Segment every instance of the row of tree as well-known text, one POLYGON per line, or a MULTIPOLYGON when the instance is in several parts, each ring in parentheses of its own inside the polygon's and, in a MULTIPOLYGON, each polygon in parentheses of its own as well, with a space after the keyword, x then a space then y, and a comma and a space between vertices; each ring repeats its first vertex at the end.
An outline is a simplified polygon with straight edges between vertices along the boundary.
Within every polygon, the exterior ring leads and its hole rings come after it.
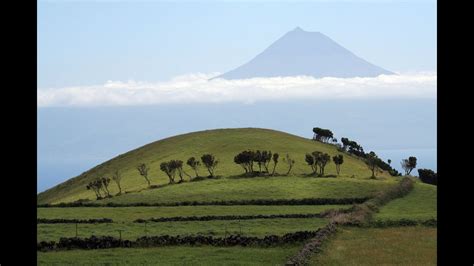
POLYGON ((241 152, 234 157, 234 162, 239 165, 244 169, 246 175, 260 175, 265 173, 269 174, 269 165, 273 160, 273 167, 271 175, 275 174, 276 165, 278 164, 279 154, 277 153, 272 154, 272 151, 261 151, 259 150, 255 151, 251 150, 247 150, 241 152), (257 172, 254 168, 254 163, 259 167, 257 172), (264 169, 262 172, 262 165, 264 169))
POLYGON ((361 145, 355 141, 345 137, 341 137, 341 144, 339 144, 337 139, 333 137, 332 131, 328 129, 323 129, 316 126, 313 130, 313 140, 322 142, 326 143, 330 143, 329 140, 332 140, 332 144, 336 146, 338 151, 354 155, 363 159, 366 163, 369 168, 372 172, 372 177, 375 178, 376 173, 378 169, 384 170, 388 172, 393 176, 400 176, 401 174, 395 169, 390 166, 391 160, 389 160, 386 162, 379 158, 373 151, 366 153, 361 145))
MULTIPOLYGON (((390 166, 391 160, 387 160, 388 164, 382 160, 372 151, 368 153, 364 152, 363 147, 356 142, 345 137, 341 138, 342 146, 338 143, 331 130, 316 127, 312 129, 314 134, 313 140, 329 143, 331 139, 333 144, 337 146, 340 152, 345 152, 363 158, 372 173, 372 178, 376 178, 376 173, 378 169, 385 170, 394 176, 401 175, 398 171, 390 166)), ((275 170, 279 160, 279 154, 268 151, 259 151, 247 150, 241 152, 234 157, 234 162, 239 165, 244 169, 246 175, 275 175, 275 170), (271 174, 269 168, 269 166, 273 162, 271 174), (253 167, 258 166, 258 171, 253 167)), ((111 196, 110 192, 108 188, 111 180, 117 184, 119 191, 117 195, 122 194, 121 181, 121 175, 117 169, 112 176, 113 179, 106 177, 99 178, 89 183, 85 188, 94 191, 98 199, 111 196)), ((201 156, 200 161, 194 157, 189 158, 186 163, 195 173, 195 177, 199 178, 199 167, 204 166, 207 170, 210 178, 215 176, 214 172, 219 162, 213 154, 205 154, 201 156)), ((168 176, 170 184, 175 183, 175 176, 179 176, 178 184, 184 181, 183 175, 193 178, 183 170, 183 161, 179 160, 171 160, 160 163, 160 169, 168 176)), ((318 176, 323 176, 325 167, 331 160, 330 154, 315 151, 305 155, 305 160, 312 170, 312 174, 316 174, 319 168, 318 176)), ((417 163, 417 158, 412 156, 407 159, 402 160, 401 165, 405 171, 405 175, 409 175, 416 167, 417 163)), ((437 183, 437 176, 432 170, 426 169, 419 169, 420 179, 422 174, 427 183, 437 183)), ((146 181, 149 187, 152 185, 148 176, 149 168, 144 162, 136 167, 137 171, 146 181)), ((331 157, 336 166, 337 175, 340 175, 340 168, 344 161, 343 155, 338 155, 331 157)), ((286 175, 290 174, 295 162, 288 153, 282 160, 289 167, 286 175)))
MULTIPOLYGON (((363 147, 355 141, 345 137, 340 138, 342 145, 338 143, 337 139, 333 137, 332 130, 315 127, 313 129, 313 140, 328 143, 332 139, 332 143, 338 147, 338 151, 347 153, 363 158, 372 173, 372 178, 375 178, 377 170, 384 170, 389 172, 393 176, 402 176, 396 169, 392 168, 390 158, 386 162, 381 159, 372 151, 368 153, 365 153, 363 147)), ((413 169, 415 169, 417 164, 417 158, 411 155, 410 157, 401 161, 401 166, 405 172, 405 175, 410 175, 413 169)), ((306 156, 306 160, 309 165, 315 165, 312 161, 314 156, 307 154, 306 156)), ((434 180, 434 175, 430 173, 428 175, 430 180, 434 180)), ((335 167, 339 167, 337 163, 335 167)), ((429 169, 423 169, 430 171, 429 169)), ((429 172, 422 172, 425 173, 429 172)))
MULTIPOLYGON (((120 195, 122 192, 121 182, 122 176, 120 172, 117 170, 112 174, 112 178, 104 177, 93 180, 86 185, 86 189, 94 191, 97 199, 112 197, 109 188, 110 181, 115 181, 119 191, 116 195, 120 195)), ((201 162, 194 157, 190 157, 187 161, 187 164, 194 170, 196 177, 199 177, 198 168, 202 165, 206 168, 209 173, 209 177, 211 178, 215 176, 214 172, 219 162, 213 154, 205 154, 201 156, 201 162)), ((183 161, 179 160, 171 160, 166 162, 162 162, 159 169, 166 173, 169 179, 169 183, 175 183, 176 173, 180 179, 178 183, 184 182, 183 174, 191 178, 192 177, 183 170, 183 161)), ((152 186, 149 177, 149 172, 150 168, 144 163, 140 163, 136 168, 140 176, 144 178, 148 185, 148 186, 152 186)))
POLYGON ((110 182, 110 178, 102 177, 104 178, 99 178, 93 181, 92 181, 86 186, 87 190, 93 190, 96 195, 97 199, 105 198, 107 197, 111 197, 110 192, 108 188, 110 182))
POLYGON ((116 194, 119 195, 122 193, 121 182, 122 176, 118 170, 112 174, 112 178, 105 177, 99 178, 90 182, 86 185, 86 189, 89 190, 93 190, 96 195, 97 199, 107 198, 108 197, 112 197, 112 196, 109 190, 109 185, 111 181, 111 180, 115 182, 119 190, 120 191, 116 194))
POLYGON ((331 157, 327 153, 323 153, 318 151, 315 151, 310 154, 309 153, 305 155, 305 159, 306 163, 310 166, 312 170, 312 174, 316 174, 318 166, 319 166, 320 171, 319 176, 323 176, 324 174, 324 169, 327 163, 330 161, 331 157))
MULTIPOLYGON (((190 157, 185 163, 195 172, 195 178, 199 178, 199 169, 202 164, 206 168, 209 173, 210 178, 214 177, 214 171, 217 166, 219 161, 215 157, 214 155, 210 154, 204 154, 201 158, 201 162, 194 157, 190 157)), ((178 183, 184 182, 183 174, 192 179, 191 175, 187 174, 183 169, 183 161, 179 160, 171 160, 166 162, 162 162, 160 165, 160 169, 168 176, 170 184, 175 183, 175 177, 177 173, 180 179, 178 183)))

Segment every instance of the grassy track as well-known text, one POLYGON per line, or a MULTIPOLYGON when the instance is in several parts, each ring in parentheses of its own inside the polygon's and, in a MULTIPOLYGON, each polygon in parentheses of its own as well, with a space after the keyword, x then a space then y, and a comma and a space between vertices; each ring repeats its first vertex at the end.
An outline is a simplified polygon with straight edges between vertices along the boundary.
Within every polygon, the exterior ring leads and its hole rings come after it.
POLYGON ((374 217, 377 220, 394 220, 405 219, 418 220, 437 219, 437 187, 419 182, 417 182, 412 192, 406 196, 392 201, 383 207, 374 217))
POLYGON ((388 228, 384 229, 364 228, 344 228, 340 229, 336 236, 329 240, 323 247, 323 251, 313 256, 309 265, 436 265, 437 251, 436 245, 437 239, 436 232, 437 228, 415 227, 404 227, 402 228, 388 228))
POLYGON ((256 215, 260 214, 264 215, 281 214, 315 214, 333 208, 348 208, 352 205, 294 205, 268 206, 250 205, 240 206, 191 206, 169 207, 116 207, 112 208, 108 207, 86 207, 64 208, 37 208, 37 218, 58 219, 90 219, 109 218, 116 222, 131 222, 139 218, 144 219, 164 217, 187 216, 225 215, 256 215))
MULTIPOLYGON (((301 231, 314 231, 327 223, 327 220, 322 218, 288 218, 284 219, 266 219, 244 220, 240 221, 236 220, 224 221, 217 220, 213 221, 170 222, 152 223, 146 223, 147 235, 195 235, 199 234, 204 235, 221 236, 232 234, 238 234, 242 231, 242 235, 261 237, 267 235, 281 235, 292 232, 301 231)), ((78 237, 85 237, 105 235, 109 235, 119 237, 118 229, 123 230, 122 234, 122 238, 132 240, 145 235, 145 224, 132 223, 128 222, 124 223, 92 224, 78 224, 78 237)), ((48 241, 53 240, 57 241, 61 237, 75 237, 75 224, 38 224, 37 228, 38 241, 48 241)))
POLYGON ((299 247, 293 245, 280 247, 264 248, 240 247, 227 247, 223 248, 215 247, 167 247, 136 249, 125 249, 87 250, 78 250, 54 252, 38 252, 38 265, 62 265, 66 264, 95 265, 165 265, 283 265, 287 257, 291 256, 299 247))
MULTIPOLYGON (((94 199, 94 193, 85 189, 86 184, 97 177, 110 176, 113 171, 120 170, 123 176, 122 187, 127 191, 135 191, 146 188, 146 180, 137 173, 136 166, 140 163, 147 163, 150 168, 149 174, 152 184, 157 185, 167 184, 168 179, 164 173, 159 170, 159 164, 165 160, 178 159, 185 161, 192 156, 199 157, 204 153, 214 153, 220 162, 216 170, 216 174, 225 177, 238 175, 243 172, 240 166, 236 165, 233 161, 234 156, 239 152, 246 149, 264 149, 279 153, 281 159, 288 152, 296 161, 291 177, 301 176, 310 172, 309 168, 304 161, 304 154, 316 150, 328 153, 332 156, 339 154, 333 145, 325 144, 282 132, 264 129, 243 128, 241 129, 226 129, 212 130, 190 133, 169 138, 154 142, 124 154, 95 167, 84 173, 38 195, 38 203, 54 203, 74 201, 80 199, 94 199)), ((259 192, 264 192, 264 186, 250 181, 235 182, 236 180, 225 179, 210 183, 209 187, 200 181, 203 185, 189 186, 185 184, 163 189, 165 200, 172 200, 168 197, 176 193, 175 200, 183 201, 190 200, 186 197, 202 199, 206 196, 218 198, 222 198, 222 194, 232 196, 237 192, 243 192, 243 198, 255 192, 244 194, 255 185, 258 186, 259 192), (212 190, 208 191, 200 190, 203 186, 212 190)), ((301 185, 305 182, 299 182, 294 178, 275 178, 276 182, 282 182, 268 188, 276 197, 300 196, 300 192, 308 194, 308 190, 301 190, 301 185), (296 182, 294 189, 289 188, 283 191, 279 186, 289 186, 296 182)), ((346 155, 340 176, 345 177, 354 176, 354 179, 364 179, 370 176, 370 172, 363 161, 357 158, 346 155)), ((326 174, 336 174, 335 165, 331 161, 326 168, 326 174)), ((276 169, 277 173, 286 173, 287 167, 281 160, 276 169)), ((114 195, 117 191, 115 184, 111 184, 111 191, 114 195)), ((378 173, 383 178, 388 178, 388 173, 378 173)), ((153 192, 146 193, 156 197, 155 192, 163 190, 158 189, 153 192)), ((207 173, 205 169, 200 169, 201 176, 207 173)), ((192 173, 191 169, 185 166, 185 171, 192 173)), ((129 197, 122 199, 116 199, 120 201, 127 201, 129 197)), ((310 187, 312 191, 316 187, 310 187)))

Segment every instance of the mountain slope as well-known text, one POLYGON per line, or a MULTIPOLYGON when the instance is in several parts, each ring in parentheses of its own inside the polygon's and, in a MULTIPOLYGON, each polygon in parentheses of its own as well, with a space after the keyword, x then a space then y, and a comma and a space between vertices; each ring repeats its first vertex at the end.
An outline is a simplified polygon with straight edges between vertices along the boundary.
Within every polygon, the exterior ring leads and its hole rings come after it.
POLYGON ((372 77, 384 74, 393 74, 393 73, 374 65, 355 55, 323 34, 318 32, 307 32, 298 27, 287 33, 250 61, 242 66, 214 78, 235 79, 244 79, 258 77, 295 76, 303 75, 312 76, 316 78, 329 77, 339 77, 343 78, 354 77, 372 77))
MULTIPOLYGON (((161 162, 173 159, 177 159, 185 161, 192 156, 199 158, 204 153, 213 153, 220 161, 215 174, 226 178, 202 182, 183 184, 166 188, 170 195, 179 190, 202 187, 203 193, 210 190, 200 183, 217 184, 212 188, 217 195, 226 195, 226 184, 239 184, 240 187, 228 190, 238 193, 238 190, 246 190, 246 186, 253 186, 255 183, 240 179, 232 179, 227 177, 239 175, 243 172, 241 167, 233 162, 233 157, 242 150, 249 149, 271 150, 280 154, 280 161, 275 170, 279 173, 286 173, 287 166, 281 161, 285 154, 289 153, 296 163, 290 176, 301 176, 310 172, 310 168, 304 162, 304 154, 316 150, 328 153, 332 156, 338 154, 335 146, 314 141, 282 132, 267 129, 245 128, 238 129, 221 129, 196 132, 175 136, 154 142, 116 157, 38 195, 38 204, 68 202, 80 199, 94 199, 94 193, 85 189, 88 182, 98 177, 109 176, 116 170, 120 171, 123 177, 122 188, 126 191, 136 191, 147 187, 145 180, 138 173, 136 166, 143 162, 150 166, 149 175, 152 185, 165 184, 169 181, 166 175, 158 168, 161 162)), ((364 162, 356 158, 345 155, 345 161, 342 167, 341 178, 354 176, 351 180, 365 179, 370 176, 370 172, 364 162)), ((139 194, 143 194, 148 201, 147 195, 156 200, 156 197, 144 190, 143 193, 132 193, 109 199, 115 201, 124 198, 132 198, 139 194)), ((295 182, 295 190, 281 190, 283 197, 299 189, 304 188, 304 184, 295 182)), ((331 161, 326 168, 326 174, 335 174, 335 165, 331 161)), ((111 193, 117 193, 116 184, 110 184, 111 193)), ((267 184, 275 182, 270 179, 255 181, 267 184)), ((193 171, 185 164, 184 170, 193 176, 193 171)), ((213 197, 209 194, 197 195, 198 198, 213 197)), ((274 184, 274 188, 280 190, 279 186, 284 183, 274 184)), ((187 201, 191 199, 187 198, 177 199, 175 195, 175 200, 187 201)), ((306 192, 301 191, 301 195, 312 196, 306 192)), ((205 169, 200 169, 200 174, 205 175, 205 169)), ((334 181, 324 178, 329 185, 334 181)), ((331 197, 326 192, 322 192, 324 197, 331 197)), ((380 176, 388 177, 387 173, 381 173, 380 176)), ((152 191, 162 191, 161 187, 152 191)), ((360 187, 354 185, 354 189, 360 187)), ((189 194, 183 193, 184 197, 189 194)))

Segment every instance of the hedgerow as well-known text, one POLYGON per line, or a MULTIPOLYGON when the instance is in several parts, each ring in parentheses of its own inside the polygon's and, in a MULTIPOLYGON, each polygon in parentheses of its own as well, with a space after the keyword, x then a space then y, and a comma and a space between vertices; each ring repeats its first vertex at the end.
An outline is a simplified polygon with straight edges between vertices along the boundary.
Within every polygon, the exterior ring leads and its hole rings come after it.
POLYGON ((370 222, 367 226, 370 227, 382 228, 389 227, 393 227, 412 226, 419 226, 419 225, 432 227, 436 227, 437 225, 437 219, 419 220, 404 219, 400 219, 398 220, 375 220, 370 222))
POLYGON ((306 263, 313 254, 320 251, 320 247, 325 239, 326 239, 332 234, 337 231, 336 225, 331 222, 316 233, 315 237, 311 239, 308 243, 306 243, 300 251, 296 255, 292 257, 287 261, 285 265, 305 265, 306 263))
POLYGON ((104 223, 111 223, 114 221, 113 220, 108 218, 90 219, 61 219, 63 218, 56 219, 38 218, 37 220, 37 224, 48 224, 67 223, 83 223, 87 224, 104 223))
POLYGON ((206 216, 185 216, 165 217, 145 219, 138 219, 134 220, 135 223, 156 222, 162 222, 185 221, 199 221, 222 220, 240 220, 263 219, 288 218, 318 218, 323 216, 320 214, 277 214, 273 215, 234 215, 216 216, 212 215, 206 216))
POLYGON ((206 202, 192 201, 161 203, 148 203, 144 202, 130 203, 118 203, 110 202, 106 204, 99 204, 91 202, 76 202, 53 204, 41 204, 37 206, 38 208, 59 207, 144 207, 151 206, 149 207, 172 206, 187 206, 210 205, 287 205, 337 205, 360 204, 372 198, 370 197, 362 197, 360 198, 316 198, 294 199, 265 199, 243 200, 217 201, 210 201, 206 202))
POLYGON ((262 238, 237 235, 232 235, 225 237, 201 236, 172 236, 168 235, 156 236, 145 236, 138 238, 134 241, 127 240, 123 240, 110 236, 92 236, 88 238, 79 238, 75 237, 67 238, 60 238, 59 242, 51 241, 42 241, 37 244, 37 251, 43 251, 81 249, 101 249, 123 247, 121 248, 140 247, 154 247, 165 246, 188 245, 194 246, 195 245, 228 246, 271 246, 299 242, 309 239, 317 235, 320 229, 316 231, 303 231, 286 234, 282 236, 274 235, 269 235, 262 238))

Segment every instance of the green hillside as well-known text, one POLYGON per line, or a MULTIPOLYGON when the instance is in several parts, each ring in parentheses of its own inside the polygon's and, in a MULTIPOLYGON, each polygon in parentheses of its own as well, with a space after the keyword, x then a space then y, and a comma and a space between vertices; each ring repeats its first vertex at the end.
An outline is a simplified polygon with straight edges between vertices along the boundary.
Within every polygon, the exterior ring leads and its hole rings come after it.
MULTIPOLYGON (((110 176, 116 169, 122 173, 122 189, 127 193, 99 202, 163 202, 205 200, 277 198, 340 197, 354 197, 371 195, 381 188, 395 183, 387 173, 380 172, 376 181, 367 179, 371 174, 365 163, 356 157, 345 154, 341 174, 338 178, 317 178, 305 176, 311 171, 304 161, 304 155, 316 150, 327 153, 333 156, 339 153, 334 146, 278 131, 252 128, 243 128, 239 129, 228 129, 208 130, 180 135, 160 140, 118 156, 38 195, 38 204, 68 202, 83 199, 95 200, 94 192, 86 190, 86 184, 99 177, 110 176), (198 158, 205 153, 213 153, 220 162, 215 173, 221 178, 199 182, 176 184, 148 190, 145 178, 141 177, 135 167, 141 163, 145 163, 150 167, 149 176, 152 185, 164 185, 168 183, 168 179, 158 166, 161 162, 173 159, 185 161, 192 156, 198 158), (234 155, 246 149, 269 150, 280 153, 280 161, 276 168, 276 173, 285 174, 288 166, 281 159, 288 153, 296 161, 292 173, 288 176, 248 178, 237 178, 243 171, 241 167, 233 162, 234 155)), ((326 167, 325 175, 336 175, 335 164, 331 161, 326 167)), ((118 193, 117 185, 110 183, 111 194, 118 193)), ((189 175, 194 175, 192 170, 187 165, 183 168, 189 175)), ((206 175, 205 168, 200 168, 200 175, 206 175)))

